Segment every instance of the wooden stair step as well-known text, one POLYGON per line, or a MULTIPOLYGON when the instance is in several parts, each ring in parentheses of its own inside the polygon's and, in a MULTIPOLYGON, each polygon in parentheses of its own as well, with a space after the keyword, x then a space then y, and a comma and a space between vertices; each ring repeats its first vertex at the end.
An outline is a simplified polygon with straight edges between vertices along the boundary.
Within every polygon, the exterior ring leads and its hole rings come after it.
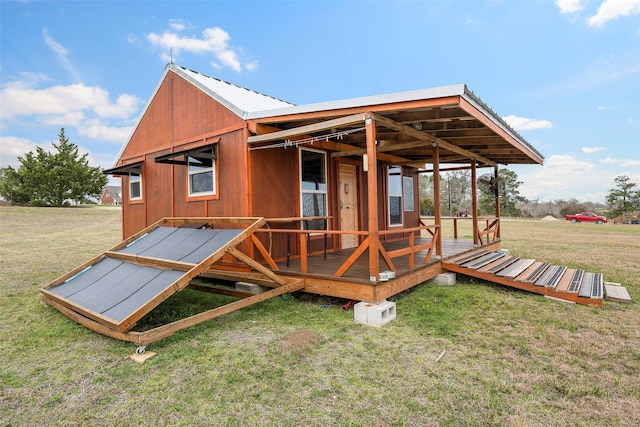
POLYGON ((573 293, 577 293, 581 286, 584 275, 584 270, 580 269, 577 269, 574 274, 570 285, 567 291, 568 292, 573 293))
POLYGON ((549 288, 555 288, 560 280, 565 271, 566 271, 567 267, 563 266, 550 266, 545 272, 534 284, 534 286, 543 286, 549 288))
POLYGON ((536 261, 533 259, 520 259, 514 263, 500 271, 501 272, 496 273, 496 276, 507 277, 514 278, 520 274, 524 271, 536 261))
POLYGON ((484 250, 480 250, 469 253, 467 253, 449 260, 446 262, 453 264, 457 264, 459 265, 472 260, 489 253, 489 252, 490 251, 482 249, 484 250))
POLYGON ((509 266, 520 259, 519 257, 515 256, 506 256, 500 259, 501 262, 487 270, 487 273, 495 274, 500 271, 509 266))
POLYGON ((602 298, 602 273, 584 273, 584 278, 582 282, 581 286, 578 292, 578 296, 586 298, 602 298))
POLYGON ((565 293, 568 291, 569 287, 570 286, 573 279, 573 277, 576 271, 575 269, 567 269, 561 279, 558 283, 555 289, 555 292, 561 293, 565 293))
POLYGON ((603 299, 604 295, 603 275, 600 273, 595 273, 596 275, 596 279, 593 286, 592 291, 591 298, 598 299, 603 299))
POLYGON ((514 278, 515 281, 520 282, 525 282, 532 283, 551 265, 548 263, 536 261, 532 265, 519 275, 514 278))
POLYGON ((500 265, 504 263, 505 259, 506 258, 502 257, 476 270, 479 272, 484 273, 486 273, 495 267, 495 266, 500 265))
POLYGON ((462 267, 473 269, 477 269, 489 264, 505 256, 507 252, 501 251, 495 251, 497 252, 492 252, 482 256, 470 261, 461 264, 462 267))

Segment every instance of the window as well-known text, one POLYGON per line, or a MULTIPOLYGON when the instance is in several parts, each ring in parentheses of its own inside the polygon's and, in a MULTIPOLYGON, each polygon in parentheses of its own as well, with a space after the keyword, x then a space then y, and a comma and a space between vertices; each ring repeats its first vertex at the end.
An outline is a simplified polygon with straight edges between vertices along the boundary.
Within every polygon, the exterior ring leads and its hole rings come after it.
POLYGON ((388 169, 388 198, 389 220, 389 226, 403 225, 402 182, 402 171, 400 167, 394 166, 390 166, 388 169))
MULTIPOLYGON (((301 197, 301 207, 302 217, 327 216, 327 188, 326 155, 324 152, 305 149, 300 149, 301 197)), ((311 220, 306 222, 306 229, 317 230, 325 229, 325 220, 311 220)))
POLYGON ((208 138, 209 141, 216 139, 215 143, 210 145, 178 151, 156 157, 154 162, 175 165, 187 166, 187 176, 188 196, 192 197, 216 195, 216 173, 217 143, 220 138, 208 138))
MULTIPOLYGON (((129 176, 129 201, 138 201, 142 200, 142 168, 143 162, 137 162, 129 164, 123 165, 102 171, 104 174, 118 176, 129 176)), ((121 198, 120 193, 119 196, 121 198)))
POLYGON ((129 200, 142 200, 142 177, 141 173, 129 173, 129 200))
POLYGON ((213 158, 188 157, 188 180, 189 196, 210 195, 215 194, 215 163, 213 158))

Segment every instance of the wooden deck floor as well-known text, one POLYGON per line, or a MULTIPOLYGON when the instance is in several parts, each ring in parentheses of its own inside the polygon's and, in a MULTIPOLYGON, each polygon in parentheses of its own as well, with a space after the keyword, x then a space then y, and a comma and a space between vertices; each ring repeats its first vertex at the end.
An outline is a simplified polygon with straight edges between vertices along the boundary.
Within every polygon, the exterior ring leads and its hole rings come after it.
MULTIPOLYGON (((368 255, 366 251, 347 272, 341 278, 332 277, 335 273, 353 253, 356 249, 348 249, 326 254, 326 259, 323 253, 316 253, 308 258, 308 274, 301 274, 300 259, 291 259, 288 266, 285 260, 277 263, 280 273, 288 273, 296 275, 329 278, 353 282, 370 284, 368 264, 368 255)), ((409 259, 407 255, 393 259, 393 263, 396 268, 396 278, 434 264, 440 263, 440 259, 433 254, 429 263, 425 264, 426 251, 422 251, 415 254, 415 264, 413 269, 409 269, 409 259)), ((443 260, 447 259, 475 249, 472 239, 443 239, 443 260)), ((385 242, 383 245, 386 250, 390 251, 406 247, 406 241, 385 242)), ((431 242, 426 238, 416 239, 415 245, 418 245, 431 242)), ((384 270, 388 268, 383 258, 380 256, 380 269, 384 270)))

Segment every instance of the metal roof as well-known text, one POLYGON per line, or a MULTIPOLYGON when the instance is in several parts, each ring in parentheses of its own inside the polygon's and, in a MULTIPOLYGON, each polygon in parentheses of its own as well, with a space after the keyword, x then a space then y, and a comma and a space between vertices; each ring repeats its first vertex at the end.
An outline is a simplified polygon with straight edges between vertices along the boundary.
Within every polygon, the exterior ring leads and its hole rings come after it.
POLYGON ((369 96, 340 100, 331 101, 293 106, 289 106, 286 108, 273 109, 262 111, 257 111, 248 115, 247 119, 256 119, 275 116, 307 113, 321 111, 326 111, 349 108, 388 104, 399 102, 403 102, 463 95, 465 91, 465 84, 454 85, 416 90, 369 96))
POLYGON ((246 119, 258 119, 277 116, 283 116, 324 111, 338 110, 379 105, 391 104, 458 96, 462 97, 479 110, 505 132, 531 150, 541 158, 545 157, 538 151, 472 92, 463 84, 452 85, 408 91, 362 97, 302 105, 259 111, 247 115, 246 119))
POLYGON ((280 109, 293 106, 291 103, 254 91, 226 82, 174 64, 169 64, 168 68, 184 78, 238 115, 243 118, 257 111, 280 109))
MULTIPOLYGON (((297 105, 173 64, 168 64, 156 92, 169 71, 177 74, 245 120, 251 120, 284 130, 320 122, 361 111, 367 109, 403 125, 419 127, 423 133, 465 149, 470 153, 491 157, 493 161, 504 164, 517 163, 542 163, 545 157, 463 84, 445 86, 302 105, 297 105)), ((398 160, 419 161, 429 156, 428 147, 423 147, 418 150, 398 152, 398 160)), ((381 128, 377 138, 391 142, 401 142, 412 138, 403 133, 381 128)), ((463 157, 451 153, 450 158, 441 154, 443 161, 468 161, 463 157)), ((351 135, 349 143, 363 145, 359 135, 351 135)), ((116 162, 120 159, 125 144, 118 156, 116 162)), ((151 102, 152 96, 144 110, 145 112, 151 102)))

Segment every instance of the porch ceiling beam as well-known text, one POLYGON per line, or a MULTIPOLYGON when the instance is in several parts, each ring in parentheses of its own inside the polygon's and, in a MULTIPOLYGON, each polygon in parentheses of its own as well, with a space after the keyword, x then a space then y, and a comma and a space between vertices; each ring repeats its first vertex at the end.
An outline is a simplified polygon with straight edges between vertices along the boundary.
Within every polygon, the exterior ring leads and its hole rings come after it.
MULTIPOLYGON (((378 144, 376 148, 376 153, 382 153, 399 150, 415 148, 427 146, 431 144, 431 142, 421 141, 410 141, 406 142, 398 143, 393 143, 384 145, 378 144)), ((356 148, 352 148, 332 154, 332 157, 342 157, 354 155, 360 155, 365 153, 367 149, 356 148)), ((348 145, 347 145, 347 147, 353 147, 348 145)))
MULTIPOLYGON (((366 153, 366 149, 358 148, 347 144, 334 142, 333 141, 323 142, 321 141, 314 143, 314 146, 326 149, 334 152, 331 155, 332 158, 339 157, 360 156, 366 153)), ((376 157, 381 160, 393 163, 403 163, 408 162, 411 160, 398 156, 381 153, 376 157)))
POLYGON ((284 140, 292 137, 310 134, 313 133, 358 123, 364 123, 365 117, 365 113, 360 113, 308 125, 300 126, 295 128, 259 135, 251 136, 247 138, 247 142, 250 144, 280 140, 284 140))
POLYGON ((397 122, 375 113, 373 119, 382 126, 395 130, 410 136, 418 140, 437 145, 438 146, 448 151, 465 156, 470 159, 474 159, 488 165, 495 166, 498 164, 480 155, 456 146, 445 141, 427 134, 421 132, 409 126, 397 122))

